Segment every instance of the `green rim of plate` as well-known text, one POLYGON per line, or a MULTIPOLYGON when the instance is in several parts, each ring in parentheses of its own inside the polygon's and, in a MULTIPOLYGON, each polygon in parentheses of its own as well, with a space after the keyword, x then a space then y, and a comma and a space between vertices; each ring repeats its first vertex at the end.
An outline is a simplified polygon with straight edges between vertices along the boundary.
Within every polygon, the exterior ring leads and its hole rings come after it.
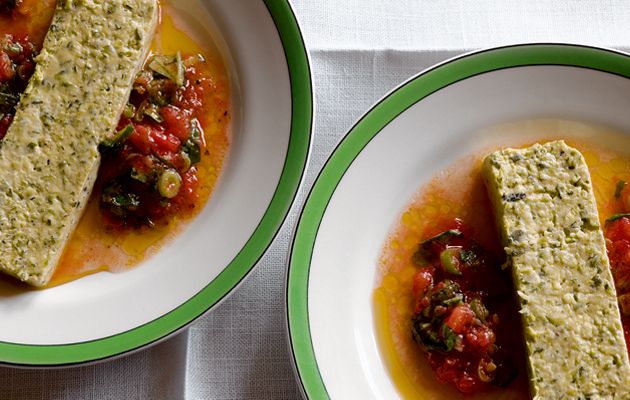
POLYGON ((256 229, 238 254, 212 282, 182 305, 160 317, 136 328, 112 336, 84 342, 56 345, 34 345, 0 342, 0 363, 21 366, 57 366, 89 362, 117 356, 150 345, 180 330, 214 306, 236 287, 262 256, 271 243, 287 215, 301 181, 305 169, 310 146, 313 109, 311 77, 308 56, 296 18, 287 0, 265 0, 266 7, 275 24, 284 50, 290 78, 292 102, 290 139, 282 172, 273 197, 256 229))
POLYGON ((385 127, 407 109, 433 93, 457 82, 474 76, 498 70, 517 67, 543 65, 569 66, 595 70, 630 78, 630 56, 616 51, 577 45, 561 44, 524 44, 479 51, 455 58, 423 72, 395 89, 373 106, 353 127, 333 152, 318 176, 308 196, 298 221, 290 256, 287 284, 287 319, 292 353, 303 391, 310 399, 323 399, 330 398, 319 370, 313 346, 309 325, 308 288, 311 258, 320 225, 333 194, 348 169, 367 144, 385 127))

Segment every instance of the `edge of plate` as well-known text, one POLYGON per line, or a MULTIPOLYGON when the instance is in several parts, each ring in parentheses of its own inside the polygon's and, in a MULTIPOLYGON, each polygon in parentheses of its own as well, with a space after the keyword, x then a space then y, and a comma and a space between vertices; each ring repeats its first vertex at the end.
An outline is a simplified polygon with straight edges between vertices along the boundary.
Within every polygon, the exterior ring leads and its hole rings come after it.
POLYGON ((275 25, 284 51, 289 73, 292 101, 290 138, 283 169, 271 201, 255 230, 238 254, 214 280, 183 304, 161 316, 138 327, 110 336, 89 341, 56 345, 35 345, 0 342, 0 365, 29 368, 52 367, 64 367, 72 365, 92 363, 121 356, 148 347, 173 335, 214 307, 236 288, 257 263, 272 242, 286 218, 303 179, 311 146, 314 101, 309 57, 295 14, 288 0, 264 0, 265 5, 275 25))
POLYGON ((310 331, 308 303, 308 288, 311 258, 320 225, 330 201, 339 183, 356 158, 375 136, 399 115, 415 104, 435 92, 460 81, 477 75, 508 68, 541 65, 553 65, 586 68, 630 78, 630 54, 616 50, 577 44, 559 43, 530 43, 505 46, 469 52, 446 60, 417 74, 393 89, 373 105, 353 126, 335 148, 319 173, 306 198, 293 233, 286 284, 286 298, 287 328, 295 372, 300 382, 303 394, 310 399, 330 399, 329 395, 318 367, 310 331))

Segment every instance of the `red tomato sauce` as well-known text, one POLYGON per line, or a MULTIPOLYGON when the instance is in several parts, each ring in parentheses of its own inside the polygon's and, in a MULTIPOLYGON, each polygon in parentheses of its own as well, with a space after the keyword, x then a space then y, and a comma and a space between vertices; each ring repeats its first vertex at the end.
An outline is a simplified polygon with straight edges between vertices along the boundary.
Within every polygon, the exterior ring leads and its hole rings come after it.
POLYGON ((412 321, 412 334, 415 341, 427 355, 429 363, 440 382, 454 385, 462 393, 471 393, 484 390, 488 385, 505 386, 511 382, 517 372, 515 368, 516 361, 507 349, 509 345, 503 332, 499 334, 499 327, 507 313, 516 314, 517 308, 514 301, 510 275, 500 269, 500 255, 491 254, 474 241, 474 232, 459 219, 446 224, 438 223, 431 228, 442 232, 421 242, 411 260, 419 268, 414 278, 412 291, 415 304, 412 321))
POLYGON ((181 85, 151 69, 151 63, 136 78, 129 102, 118 125, 119 138, 102 150, 103 156, 98 187, 102 190, 100 206, 106 226, 110 229, 126 229, 165 224, 167 219, 194 210, 199 198, 199 177, 196 164, 200 162, 202 152, 207 151, 202 127, 199 121, 204 110, 206 94, 213 91, 212 80, 207 71, 203 69, 205 61, 201 56, 179 56, 183 72, 181 85))
POLYGON ((607 249, 612 271, 619 303, 624 332, 629 355, 630 355, 630 218, 626 217, 622 217, 607 224, 605 235, 607 240, 607 249))

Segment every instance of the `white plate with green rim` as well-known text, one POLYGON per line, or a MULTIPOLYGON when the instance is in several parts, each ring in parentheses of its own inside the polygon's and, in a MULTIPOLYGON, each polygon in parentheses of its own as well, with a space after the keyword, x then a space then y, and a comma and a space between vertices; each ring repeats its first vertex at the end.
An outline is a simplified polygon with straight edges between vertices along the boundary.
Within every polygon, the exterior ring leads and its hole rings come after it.
MULTIPOLYGON (((334 151, 316 180, 302 210, 295 232, 287 280, 287 304, 288 328, 297 374, 307 397, 314 399, 387 399, 401 397, 381 357, 375 332, 372 295, 376 285, 378 260, 389 233, 421 185, 462 157, 488 146, 498 136, 486 137, 482 133, 505 123, 554 119, 610 127, 622 132, 630 132, 630 56, 620 52, 584 46, 559 44, 533 44, 511 46, 475 52, 448 61, 421 73, 398 87, 380 101, 360 119, 334 151)), ((504 135, 521 135, 517 129, 504 135)))
POLYGON ((185 18, 197 37, 211 39, 219 46, 231 75, 233 104, 232 143, 222 177, 210 201, 184 231, 136 268, 124 273, 97 273, 60 286, 40 291, 27 291, 0 297, 0 364, 18 366, 61 366, 96 361, 124 354, 150 345, 181 329, 217 304, 238 285, 267 249, 285 218, 300 184, 309 152, 313 111, 312 89, 308 57, 297 21, 287 0, 242 1, 199 0, 170 1, 179 18, 185 18))

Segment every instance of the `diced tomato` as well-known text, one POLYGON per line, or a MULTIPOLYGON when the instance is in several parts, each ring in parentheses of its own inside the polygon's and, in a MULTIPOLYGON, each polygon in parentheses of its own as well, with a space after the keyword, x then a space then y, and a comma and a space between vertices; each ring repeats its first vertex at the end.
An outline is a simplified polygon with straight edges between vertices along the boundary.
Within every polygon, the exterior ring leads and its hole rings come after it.
POLYGON ((610 260, 618 296, 630 292, 630 220, 624 217, 609 224, 606 231, 608 256, 610 260))
POLYGON ((449 317, 447 318, 446 323, 456 334, 460 334, 465 332, 468 325, 475 319, 475 315, 468 304, 460 304, 454 308, 449 317))
POLYGON ((199 185, 199 181, 196 168, 192 167, 190 170, 185 173, 182 177, 182 186, 178 195, 180 204, 190 208, 194 203, 198 197, 197 189, 199 185))
POLYGON ((136 123, 134 126, 134 131, 129 138, 129 141, 137 150, 146 155, 154 153, 175 153, 180 149, 181 141, 174 135, 165 133, 161 131, 161 129, 150 126, 152 125, 141 123, 136 123))
POLYGON ((609 256, 614 265, 616 270, 626 269, 630 264, 630 241, 625 239, 622 239, 612 242, 608 245, 609 256))
POLYGON ((481 325, 477 326, 472 326, 469 330, 465 335, 466 344, 477 352, 480 353, 488 351, 494 343, 496 338, 494 332, 485 325, 481 325))
POLYGON ((437 378, 440 382, 453 385, 460 391, 464 393, 471 393, 479 389, 481 383, 467 372, 472 369, 471 362, 465 359, 448 356, 445 357, 437 354, 429 355, 429 361, 436 373, 437 378))
POLYGON ((414 278, 413 284, 413 288, 412 290, 415 297, 420 297, 424 296, 426 290, 429 286, 433 284, 433 277, 432 273, 433 269, 431 268, 425 268, 417 272, 414 278))
POLYGON ((623 324, 628 352, 630 356, 630 315, 624 315, 630 307, 627 300, 630 295, 630 218, 623 217, 608 224, 606 229, 607 249, 613 275, 615 286, 619 301, 620 308, 622 312, 622 326, 623 324))
POLYGON ((0 54, 0 82, 6 82, 12 80, 15 75, 15 72, 13 64, 11 60, 6 52, 2 51, 0 54))
POLYGON ((174 106, 168 105, 161 108, 160 112, 164 120, 163 124, 166 130, 176 136, 182 141, 189 139, 191 127, 190 124, 190 117, 185 112, 174 106))
POLYGON ((151 135, 155 148, 157 151, 174 153, 178 151, 181 143, 179 139, 175 135, 171 134, 166 134, 159 131, 155 129, 150 131, 151 135))
POLYGON ((0 119, 0 140, 2 140, 5 136, 11 123, 13 120, 13 115, 11 114, 6 114, 5 116, 0 119))
POLYGON ((28 80, 32 75, 34 71, 35 67, 35 63, 33 62, 28 61, 18 66, 16 71, 20 79, 24 81, 28 81, 28 80))
POLYGON ((617 220, 612 222, 607 228, 607 233, 606 231, 607 236, 610 240, 615 241, 623 239, 630 239, 630 219, 626 218, 621 218, 617 220))
POLYGON ((469 375, 467 374, 463 374, 460 378, 456 384, 456 386, 461 392, 466 393, 471 393, 473 392, 477 389, 479 385, 478 381, 469 375))
POLYGON ((206 92, 212 92, 215 88, 214 82, 198 68, 193 67, 186 70, 186 78, 189 83, 186 87, 182 95, 178 97, 174 104, 181 108, 190 110, 193 116, 196 116, 198 112, 202 109, 203 103, 202 99, 206 96, 206 92))
POLYGON ((136 124, 134 127, 134 132, 129 136, 128 141, 137 149, 143 154, 147 155, 150 154, 153 147, 153 135, 151 135, 151 129, 145 125, 140 124, 136 124))

